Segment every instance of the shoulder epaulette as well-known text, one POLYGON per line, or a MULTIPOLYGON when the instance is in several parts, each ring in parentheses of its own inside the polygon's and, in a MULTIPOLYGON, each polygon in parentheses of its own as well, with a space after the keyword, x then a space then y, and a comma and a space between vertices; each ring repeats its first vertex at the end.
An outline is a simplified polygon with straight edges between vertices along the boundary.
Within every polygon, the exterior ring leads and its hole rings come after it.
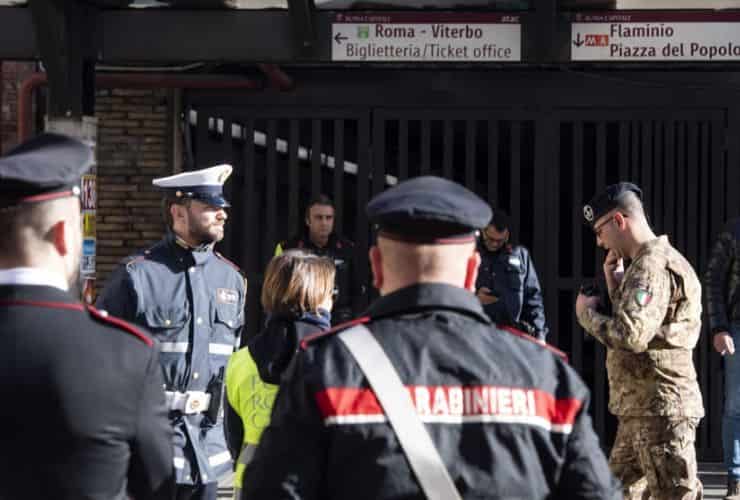
POLYGON ((220 253, 214 250, 214 254, 220 259, 229 265, 242 275, 242 271, 240 267, 230 260, 225 257, 220 253))
POLYGON ((543 341, 541 341, 522 331, 510 326, 506 325, 501 325, 497 324, 496 326, 500 329, 533 343, 538 345, 550 351, 557 356, 567 363, 568 363, 568 357, 566 353, 543 341))
POLYGON ((301 349, 306 350, 309 344, 317 340, 344 330, 355 325, 369 323, 372 319, 368 316, 364 316, 336 325, 329 329, 306 336, 301 342, 300 345, 301 349))
POLYGON ((153 347, 153 340, 146 334, 126 321, 109 315, 106 311, 102 311, 88 305, 87 310, 94 319, 104 323, 106 323, 126 332, 138 338, 150 347, 153 347))
POLYGON ((126 266, 126 268, 130 270, 130 266, 136 263, 150 258, 151 252, 151 248, 144 250, 139 254, 130 255, 123 259, 122 264, 126 266))
POLYGON ((126 268, 130 270, 133 265, 138 262, 146 259, 148 255, 148 253, 144 254, 127 257, 124 261, 124 265, 125 263, 126 268))

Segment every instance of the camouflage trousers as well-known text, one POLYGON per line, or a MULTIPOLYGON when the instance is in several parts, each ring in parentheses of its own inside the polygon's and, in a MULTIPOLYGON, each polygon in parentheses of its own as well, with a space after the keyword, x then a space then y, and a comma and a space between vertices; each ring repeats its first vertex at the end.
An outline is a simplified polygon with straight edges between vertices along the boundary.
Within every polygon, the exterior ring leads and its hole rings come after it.
POLYGON ((619 417, 618 430, 609 461, 610 468, 616 477, 622 482, 625 500, 699 500, 703 499, 702 486, 698 476, 695 447, 695 435, 699 419, 693 418, 659 417, 619 417))

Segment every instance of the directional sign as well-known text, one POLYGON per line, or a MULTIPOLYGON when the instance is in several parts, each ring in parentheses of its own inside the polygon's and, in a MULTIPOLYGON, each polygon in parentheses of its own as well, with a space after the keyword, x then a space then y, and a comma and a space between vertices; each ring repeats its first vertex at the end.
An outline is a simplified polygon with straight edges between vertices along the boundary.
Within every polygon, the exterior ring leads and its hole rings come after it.
POLYGON ((428 61, 451 62, 516 62, 521 60, 521 29, 519 16, 484 13, 422 13, 401 12, 385 14, 337 14, 332 25, 332 61, 428 61))
POLYGON ((672 13, 626 12, 627 13, 578 14, 571 26, 571 60, 587 61, 723 61, 740 60, 740 13, 709 12, 705 13, 676 12, 672 13))

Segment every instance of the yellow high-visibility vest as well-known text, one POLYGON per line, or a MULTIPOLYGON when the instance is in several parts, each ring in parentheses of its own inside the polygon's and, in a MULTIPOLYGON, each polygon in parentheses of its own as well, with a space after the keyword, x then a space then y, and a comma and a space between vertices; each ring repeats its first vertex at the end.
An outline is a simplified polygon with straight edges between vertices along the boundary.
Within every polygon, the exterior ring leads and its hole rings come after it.
POLYGON ((234 486, 237 492, 242 487, 244 471, 247 463, 251 457, 264 429, 269 424, 272 408, 277 394, 278 386, 261 381, 257 366, 246 346, 232 355, 228 363, 225 376, 225 382, 227 397, 229 402, 242 421, 244 431, 242 449, 237 464, 235 473, 234 486))

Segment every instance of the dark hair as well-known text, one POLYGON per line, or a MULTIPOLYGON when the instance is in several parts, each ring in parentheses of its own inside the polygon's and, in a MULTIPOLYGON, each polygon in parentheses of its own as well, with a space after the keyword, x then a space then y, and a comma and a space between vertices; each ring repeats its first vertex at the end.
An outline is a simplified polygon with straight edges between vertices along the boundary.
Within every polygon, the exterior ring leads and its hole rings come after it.
POLYGON ((179 204, 188 207, 192 199, 188 198, 178 198, 170 196, 167 196, 162 199, 161 205, 161 209, 163 220, 167 229, 173 229, 173 221, 171 213, 170 208, 173 204, 179 204))
POLYGON ((47 200, 31 203, 23 203, 5 206, 0 209, 0 233, 2 237, 0 241, 0 253, 7 255, 17 255, 23 252, 26 243, 23 231, 29 228, 33 230, 37 238, 43 238, 45 233, 48 229, 48 223, 47 214, 55 200, 47 200))
POLYGON ((637 194, 631 191, 627 191, 618 197, 615 201, 615 208, 619 211, 629 216, 641 216, 647 219, 647 215, 644 209, 644 207, 640 198, 637 194))
POLYGON ((308 218, 310 213, 311 208, 316 205, 331 206, 329 207, 335 208, 334 204, 332 200, 329 196, 320 193, 320 194, 313 196, 309 201, 306 207, 305 213, 305 217, 308 218))
POLYGON ((510 228, 510 218, 507 212, 499 208, 493 208, 492 206, 493 216, 489 224, 494 226, 498 231, 503 231, 510 228))
POLYGON ((21 243, 19 240, 20 229, 23 224, 21 218, 23 214, 20 205, 14 205, 0 209, 0 231, 3 236, 0 240, 0 250, 3 254, 12 255, 17 254, 20 250, 21 243))

